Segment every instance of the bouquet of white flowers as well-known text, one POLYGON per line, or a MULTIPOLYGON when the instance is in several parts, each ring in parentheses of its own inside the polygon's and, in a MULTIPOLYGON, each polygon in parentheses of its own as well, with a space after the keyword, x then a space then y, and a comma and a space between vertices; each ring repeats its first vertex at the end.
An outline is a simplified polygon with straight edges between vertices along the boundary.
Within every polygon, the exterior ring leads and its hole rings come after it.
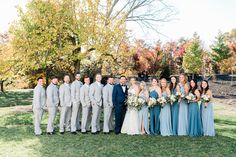
POLYGON ((188 103, 192 102, 196 100, 196 97, 191 93, 190 93, 185 97, 188 101, 188 103))
POLYGON ((172 94, 172 95, 168 97, 168 101, 171 105, 175 104, 173 103, 177 101, 177 96, 172 94))
POLYGON ((175 95, 177 100, 181 98, 181 93, 180 92, 176 92, 176 94, 175 95))
POLYGON ((209 103, 211 99, 211 97, 210 96, 205 94, 206 95, 202 95, 201 100, 203 102, 205 109, 207 107, 207 103, 209 103))
POLYGON ((146 101, 142 98, 139 97, 137 101, 136 107, 139 111, 145 103, 146 101))
POLYGON ((157 105, 157 100, 154 98, 149 98, 148 105, 148 107, 155 107, 153 106, 157 105))
POLYGON ((160 107, 164 107, 167 103, 167 99, 165 97, 161 97, 157 99, 158 103, 162 106, 160 107))
POLYGON ((135 107, 137 103, 138 97, 134 95, 129 95, 127 100, 126 103, 129 109, 130 108, 135 108, 135 107))

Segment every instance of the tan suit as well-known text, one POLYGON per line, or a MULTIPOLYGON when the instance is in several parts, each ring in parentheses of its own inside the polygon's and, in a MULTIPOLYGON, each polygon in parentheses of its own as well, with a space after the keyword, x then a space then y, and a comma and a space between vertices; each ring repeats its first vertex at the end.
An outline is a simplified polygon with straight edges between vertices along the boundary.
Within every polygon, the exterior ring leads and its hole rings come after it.
POLYGON ((46 96, 44 87, 40 85, 38 85, 34 88, 33 93, 33 100, 32 104, 34 115, 34 131, 35 135, 39 135, 42 134, 41 128, 40 126, 43 114, 43 109, 45 105, 46 101, 46 96))
POLYGON ((71 97, 71 89, 70 84, 65 83, 61 85, 59 89, 59 93, 61 109, 60 122, 60 132, 64 132, 66 128, 66 131, 70 131, 70 127, 71 111, 71 104, 72 106, 71 97))
POLYGON ((54 123, 55 119, 58 106, 59 102, 59 91, 57 85, 54 85, 52 82, 47 88, 46 92, 47 96, 47 103, 46 103, 48 111, 48 117, 47 132, 50 133, 54 132, 54 123))

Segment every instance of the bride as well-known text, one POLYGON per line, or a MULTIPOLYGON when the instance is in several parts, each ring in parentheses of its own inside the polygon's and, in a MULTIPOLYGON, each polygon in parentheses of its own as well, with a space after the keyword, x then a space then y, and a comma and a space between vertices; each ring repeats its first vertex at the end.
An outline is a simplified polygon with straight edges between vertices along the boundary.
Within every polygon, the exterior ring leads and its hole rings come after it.
MULTIPOLYGON (((124 121, 122 126, 121 133, 127 134, 130 135, 135 135, 140 134, 139 129, 138 112, 138 110, 137 109, 133 109, 133 107, 131 110, 129 107, 126 113, 124 121)), ((128 92, 128 96, 133 95, 138 96, 139 88, 136 84, 136 80, 135 78, 131 78, 130 80, 130 84, 131 84, 129 89, 128 92)))

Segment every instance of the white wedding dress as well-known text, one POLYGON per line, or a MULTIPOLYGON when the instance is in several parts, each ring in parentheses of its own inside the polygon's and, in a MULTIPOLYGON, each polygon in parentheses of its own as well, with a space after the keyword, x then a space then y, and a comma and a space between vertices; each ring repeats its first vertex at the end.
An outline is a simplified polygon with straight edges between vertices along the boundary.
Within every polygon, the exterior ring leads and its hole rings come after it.
MULTIPOLYGON (((121 133, 131 135, 135 135, 140 134, 139 128, 138 115, 138 110, 134 109, 129 109, 129 107, 126 113, 124 121, 122 126, 121 133)), ((135 94, 135 90, 133 89, 129 89, 128 94, 129 92, 129 96, 131 94, 135 94)))

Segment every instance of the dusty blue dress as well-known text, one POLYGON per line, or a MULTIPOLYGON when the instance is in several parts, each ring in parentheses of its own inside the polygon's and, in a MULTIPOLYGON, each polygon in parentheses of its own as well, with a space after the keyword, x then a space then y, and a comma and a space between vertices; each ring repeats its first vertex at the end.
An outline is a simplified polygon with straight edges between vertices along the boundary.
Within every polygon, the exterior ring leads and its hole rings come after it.
POLYGON ((201 112, 202 120, 203 132, 204 136, 215 136, 214 120, 213 107, 212 103, 210 101, 207 105, 207 107, 206 107, 202 104, 201 103, 202 108, 201 112))
POLYGON ((189 112, 188 117, 189 127, 188 132, 189 130, 189 136, 201 136, 202 134, 202 127, 200 113, 199 107, 197 102, 190 102, 189 105, 189 112))
MULTIPOLYGON (((160 134, 160 113, 161 109, 160 105, 156 105, 156 106, 150 108, 150 133, 154 135, 159 134, 160 134)), ((155 90, 151 90, 149 94, 151 98, 159 99, 158 98, 158 94, 155 90)))
MULTIPOLYGON (((172 127, 173 134, 174 136, 178 135, 178 125, 179 111, 179 102, 178 101, 174 102, 171 106, 171 113, 172 127)), ((176 92, 176 88, 172 90, 172 94, 174 94, 175 96, 176 92)))
MULTIPOLYGON (((162 136, 171 136, 172 134, 171 116, 171 112, 170 105, 168 102, 162 109, 161 107, 160 120, 160 131, 162 136)), ((162 96, 167 97, 167 93, 165 91, 164 93, 163 91, 162 96)))
MULTIPOLYGON (((141 130, 142 120, 144 120, 144 128, 146 133, 149 134, 150 134, 149 129, 149 124, 148 111, 148 107, 146 102, 145 105, 144 103, 140 111, 139 112, 139 129, 141 133, 141 130)), ((139 94, 139 97, 144 99, 145 101, 146 99, 145 94, 142 92, 139 94)))
MULTIPOLYGON (((188 105, 186 100, 185 99, 181 99, 180 103, 179 104, 179 110, 178 125, 178 134, 179 136, 183 136, 188 135, 188 105)), ((184 88, 182 84, 180 84, 180 90, 181 94, 187 95, 186 94, 184 88)))

